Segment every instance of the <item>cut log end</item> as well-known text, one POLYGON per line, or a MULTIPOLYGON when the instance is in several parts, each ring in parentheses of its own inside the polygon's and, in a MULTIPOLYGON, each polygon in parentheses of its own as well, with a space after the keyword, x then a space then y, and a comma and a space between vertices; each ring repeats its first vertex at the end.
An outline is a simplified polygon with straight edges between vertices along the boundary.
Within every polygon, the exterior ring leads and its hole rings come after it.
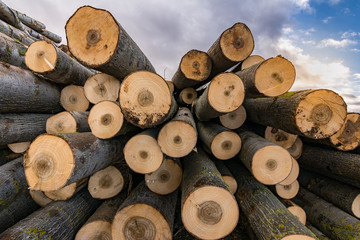
POLYGON ((160 240, 171 239, 172 234, 171 232, 171 228, 167 222, 164 217, 159 211, 152 207, 146 204, 138 203, 124 208, 119 211, 115 216, 112 226, 112 240, 123 239, 129 239, 134 240, 138 239, 149 240, 158 239, 160 240))
POLYGON ((262 57, 258 55, 252 55, 250 56, 244 60, 241 64, 241 70, 243 70, 252 66, 258 63, 260 63, 266 60, 262 57))
POLYGON ((215 136, 211 144, 211 151, 213 155, 217 158, 221 160, 227 160, 234 157, 237 153, 238 154, 241 148, 241 140, 240 136, 236 133, 231 131, 223 131, 215 136))
POLYGON ((43 207, 53 201, 47 197, 44 193, 43 191, 37 190, 29 190, 30 195, 35 202, 40 206, 43 207))
POLYGON ((101 101, 107 100, 111 101, 115 101, 118 99, 119 95, 120 85, 120 81, 112 76, 104 73, 99 73, 92 76, 88 79, 87 80, 84 85, 84 92, 86 97, 91 103, 96 104, 101 101))
POLYGON ((276 192, 278 195, 280 197, 284 199, 290 199, 294 198, 297 194, 299 190, 300 186, 299 187, 299 183, 297 180, 292 183, 288 185, 283 186, 285 185, 276 184, 275 189, 276 187, 276 192))
POLYGON ((299 234, 295 234, 293 235, 289 235, 283 238, 280 239, 283 240, 317 240, 317 238, 316 237, 312 237, 308 235, 299 234))
POLYGON ((285 179, 290 174, 292 167, 292 159, 290 155, 286 150, 279 146, 275 145, 270 145, 260 149, 254 154, 252 162, 252 166, 251 166, 254 177, 260 182, 267 185, 272 185, 277 184, 285 179))
POLYGON ((110 222, 98 220, 99 221, 94 221, 85 225, 80 229, 76 235, 75 240, 111 240, 111 224, 110 222))
POLYGON ((304 210, 304 209, 297 205, 292 206, 286 208, 289 210, 296 218, 298 218, 301 223, 305 225, 306 223, 306 214, 304 210))
POLYGON ((193 88, 186 88, 182 90, 179 95, 180 101, 186 104, 191 105, 197 97, 197 93, 195 89, 193 88))
POLYGON ((70 51, 78 60, 91 67, 96 67, 109 61, 113 55, 118 43, 120 32, 119 26, 111 14, 105 10, 97 9, 89 6, 85 6, 78 9, 70 18, 66 24, 65 28, 66 30, 67 40, 70 51), (96 18, 96 21, 92 20, 96 18))
POLYGON ((47 119, 46 124, 46 131, 48 134, 65 133, 71 133, 76 132, 77 128, 77 124, 75 119, 70 112, 61 112, 47 119))
POLYGON ((339 150, 346 151, 352 150, 358 147, 360 143, 360 114, 358 113, 348 113, 346 117, 345 122, 339 131, 333 135, 329 138, 331 143, 339 149, 339 150))
POLYGON ((206 186, 197 189, 188 196, 183 205, 181 217, 186 230, 195 236, 202 239, 219 239, 231 233, 236 226, 239 214, 237 202, 231 193, 225 189, 213 186, 206 186), (207 194, 210 192, 214 194, 207 194))
POLYGON ((268 126, 265 131, 265 135, 264 138, 286 149, 289 148, 294 145, 295 142, 298 136, 293 134, 288 133, 280 129, 275 128, 268 126))
POLYGON ((49 72, 55 69, 57 58, 57 53, 55 48, 50 42, 44 41, 36 41, 29 46, 25 54, 25 63, 28 68, 33 71, 39 73, 44 73, 49 72))
POLYGON ((29 147, 31 143, 32 142, 17 142, 19 143, 15 143, 9 144, 7 145, 10 150, 15 153, 24 153, 29 147))
POLYGON ((298 177, 300 170, 300 168, 298 163, 293 157, 292 162, 292 168, 290 174, 282 181, 278 183, 281 185, 288 185, 294 182, 298 177))
POLYGON ((68 199, 73 196, 75 192, 77 187, 77 183, 75 182, 60 189, 55 191, 52 191, 44 192, 45 196, 54 201, 64 201, 68 199))
POLYGON ((357 195, 355 199, 354 199, 351 207, 352 211, 352 213, 353 213, 355 217, 360 218, 360 194, 358 195, 357 195))
POLYGON ((91 194, 93 198, 102 199, 107 199, 115 196, 122 191, 122 190, 124 186, 124 178, 122 174, 117 168, 113 166, 110 166, 106 168, 97 172, 90 177, 88 185, 88 190, 90 194, 91 194))
POLYGON ((171 193, 177 189, 180 185, 182 178, 182 168, 173 160, 169 158, 165 158, 163 162, 159 168, 155 172, 145 175, 145 182, 147 186, 151 191, 161 195, 165 195, 171 193))
POLYGON ((230 129, 236 129, 242 126, 246 119, 246 111, 244 107, 242 106, 239 107, 239 108, 232 112, 220 116, 219 119, 222 125, 227 128, 230 129))
POLYGON ((97 137, 103 139, 108 139, 114 137, 120 130, 123 124, 124 120, 123 115, 119 106, 117 103, 110 101, 103 101, 98 103, 92 107, 89 114, 88 121, 92 134, 97 137))
POLYGON ((89 107, 89 102, 84 93, 83 87, 74 85, 69 85, 62 89, 60 98, 60 102, 64 109, 68 111, 86 111, 89 107))
POLYGON ((294 144, 289 148, 287 150, 294 159, 299 159, 302 153, 303 145, 302 140, 299 138, 297 138, 294 144))
POLYGON ((24 163, 25 175, 30 189, 46 191, 54 191, 63 187, 72 174, 75 166, 75 162, 72 150, 66 141, 62 137, 44 134, 38 137, 32 142, 24 159, 24 163))
POLYGON ((204 52, 196 50, 191 50, 185 54, 182 59, 180 63, 180 69, 181 71, 187 79, 190 79, 196 81, 202 81, 208 78, 211 72, 211 60, 209 56, 209 55, 204 52))
POLYGON ((166 80, 166 82, 169 88, 171 93, 173 93, 175 89, 174 85, 175 84, 171 81, 166 80))
POLYGON ((222 176, 222 177, 224 181, 228 187, 230 192, 234 195, 237 190, 237 182, 234 177, 230 176, 222 176))

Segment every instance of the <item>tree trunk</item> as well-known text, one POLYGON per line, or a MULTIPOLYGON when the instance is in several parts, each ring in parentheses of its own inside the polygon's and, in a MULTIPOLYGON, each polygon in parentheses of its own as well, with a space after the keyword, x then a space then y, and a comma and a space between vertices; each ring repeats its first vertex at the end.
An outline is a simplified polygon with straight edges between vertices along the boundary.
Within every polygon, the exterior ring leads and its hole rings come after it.
POLYGON ((99 205, 100 201, 92 198, 86 190, 82 190, 74 197, 66 201, 62 201, 54 202, 35 212, 13 226, 0 234, 0 239, 2 240, 36 239, 73 239, 78 230, 96 209, 99 205))
POLYGON ((117 101, 119 97, 120 83, 120 81, 112 76, 104 73, 98 73, 94 75, 87 79, 84 85, 84 92, 86 97, 91 103, 96 104, 100 102, 105 100, 112 101, 117 101))
POLYGON ((181 206, 181 211, 182 221, 186 229, 193 235, 202 239, 218 239, 230 234, 237 225, 239 213, 238 206, 234 197, 229 190, 220 173, 213 162, 198 148, 199 153, 193 152, 183 158, 183 172, 181 206))
POLYGON ((239 164, 233 161, 226 161, 225 163, 232 172, 239 185, 238 189, 235 196, 243 212, 246 216, 250 224, 258 239, 290 239, 315 240, 316 238, 293 214, 289 212, 285 206, 272 194, 270 190, 253 178, 249 172, 239 164))
POLYGON ((212 64, 211 60, 208 54, 204 52, 196 50, 190 50, 183 56, 180 62, 179 66, 172 79, 172 81, 177 89, 181 90, 182 89, 196 85, 208 78, 211 72, 212 64))
POLYGON ((60 91, 57 86, 49 82, 39 79, 28 71, 5 63, 0 62, 0 82, 1 86, 0 91, 0 113, 16 112, 27 113, 25 112, 46 113, 56 113, 62 111, 62 109, 59 103, 60 95, 60 91))
POLYGON ((85 96, 83 87, 75 85, 68 85, 61 90, 60 102, 63 108, 68 111, 80 111, 78 112, 87 111, 88 109, 90 104, 88 100, 85 96))
POLYGON ((46 122, 48 118, 52 116, 51 114, 41 114, 23 113, 25 114, 17 113, 9 113, 5 114, 0 114, 0 145, 4 144, 8 144, 26 141, 31 141, 35 139, 39 135, 46 132, 46 122))
POLYGON ((295 181, 296 181, 299 175, 300 168, 298 163, 293 157, 292 160, 292 168, 290 174, 282 181, 277 184, 282 185, 284 186, 289 185, 295 181))
POLYGON ((191 105, 194 102, 198 95, 197 94, 196 90, 193 88, 189 87, 181 90, 177 98, 179 104, 185 106, 191 105))
POLYGON ((10 161, 22 156, 22 154, 14 153, 9 149, 7 148, 3 149, 1 149, 0 152, 0 167, 5 164, 9 162, 10 161))
POLYGON ((239 130, 238 129, 238 133, 242 140, 242 147, 239 155, 236 159, 242 161, 247 168, 259 182, 268 185, 272 185, 277 184, 283 181, 290 174, 292 167, 292 158, 286 150, 279 146, 249 131, 239 130))
POLYGON ((228 113, 224 115, 219 116, 220 123, 225 127, 232 130, 239 128, 242 126, 246 119, 246 111, 244 107, 242 106, 240 106, 240 107, 232 112, 228 113))
POLYGON ((29 34, 28 33, 18 29, 1 20, 0 21, 0 32, 12 38, 17 40, 22 43, 28 46, 29 45, 37 40, 37 39, 33 37, 29 34))
POLYGON ((41 135, 32 142, 24 160, 25 173, 30 189, 46 191, 54 191, 88 176, 112 164, 121 158, 123 147, 128 137, 126 136, 121 139, 102 140, 97 138, 90 133, 71 133, 67 134, 50 135, 46 134, 41 135))
POLYGON ((298 137, 297 135, 291 134, 284 131, 280 129, 275 128, 268 126, 265 131, 264 138, 286 149, 287 149, 294 145, 295 142, 298 137))
POLYGON ((248 57, 243 61, 241 62, 231 71, 235 73, 237 72, 245 69, 262 62, 266 60, 262 57, 258 55, 252 55, 248 57))
POLYGON ((43 36, 55 42, 55 43, 59 43, 57 44, 61 43, 62 39, 62 37, 49 31, 46 29, 44 29, 41 33, 43 36))
POLYGON ((290 200, 282 199, 280 199, 281 202, 301 223, 305 225, 306 223, 306 214, 304 210, 299 206, 295 204, 295 203, 290 200))
POLYGON ((312 193, 302 188, 301 188, 298 195, 292 200, 297 204, 301 206, 305 210, 308 219, 312 225, 313 225, 332 239, 341 240, 360 239, 360 221, 354 217, 346 213, 312 193))
POLYGON ((229 191, 234 195, 237 189, 237 183, 231 172, 226 166, 223 161, 217 160, 214 161, 214 162, 224 181, 228 187, 229 191))
POLYGON ((315 194, 319 196, 325 200, 332 203, 344 211, 360 219, 360 191, 359 189, 339 182, 322 176, 320 175, 309 172, 302 169, 298 179, 301 186, 309 190, 315 194))
POLYGON ((71 52, 82 64, 113 76, 118 79, 122 79, 131 73, 140 70, 145 70, 155 72, 154 68, 141 50, 121 26, 110 13, 104 10, 98 9, 89 6, 85 6, 78 9, 70 18, 67 22, 65 27, 66 31, 68 45, 71 52))
POLYGON ((223 160, 227 160, 237 155, 240 151, 242 142, 240 136, 236 133, 222 126, 215 123, 209 122, 197 122, 197 127, 200 139, 203 143, 205 145, 205 149, 212 153, 217 159, 223 160))
POLYGON ((330 90, 322 89, 317 90, 307 90, 295 92, 289 92, 281 96, 274 98, 266 98, 246 99, 243 106, 246 108, 248 120, 262 125, 269 126, 280 129, 290 133, 316 139, 325 138, 329 137, 338 131, 344 123, 346 116, 346 104, 341 96, 330 90))
POLYGON ((29 46, 26 52, 25 56, 25 60, 26 66, 34 72, 38 73, 44 76, 54 82, 65 85, 71 84, 80 85, 84 85, 85 81, 92 75, 94 74, 94 71, 85 67, 48 41, 36 41, 29 46))
POLYGON ((163 153, 171 157, 183 157, 189 154, 195 146, 197 142, 197 131, 195 122, 192 114, 189 109, 185 107, 180 107, 175 116, 169 122, 162 126, 159 132, 157 139, 159 145, 163 153))
POLYGON ((315 234, 318 239, 319 240, 332 240, 329 238, 324 234, 318 230, 318 229, 313 226, 309 224, 306 225, 306 226, 311 232, 315 234))
POLYGON ((46 132, 50 134, 65 133, 86 132, 90 132, 91 130, 89 126, 88 121, 89 112, 64 111, 48 118, 46 122, 46 132))
POLYGON ((172 235, 174 216, 177 198, 177 191, 174 192, 168 195, 159 195, 152 192, 147 188, 144 182, 142 182, 136 187, 121 205, 116 214, 112 226, 112 239, 116 240, 119 239, 142 239, 146 240, 155 239, 171 239, 172 235))
POLYGON ((298 159, 299 159, 302 153, 303 148, 303 144, 301 139, 298 137, 294 144, 289 148, 287 150, 293 158, 297 160, 298 159))
POLYGON ((0 61, 22 68, 27 70, 28 69, 25 64, 25 61, 24 56, 27 50, 26 46, 21 43, 20 43, 4 34, 0 32, 0 61))

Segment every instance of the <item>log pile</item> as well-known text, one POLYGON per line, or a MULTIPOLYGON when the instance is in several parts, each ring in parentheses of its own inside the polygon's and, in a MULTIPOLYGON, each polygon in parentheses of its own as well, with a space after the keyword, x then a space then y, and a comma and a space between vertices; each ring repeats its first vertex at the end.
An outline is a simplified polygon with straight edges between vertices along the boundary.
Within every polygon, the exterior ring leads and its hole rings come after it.
POLYGON ((45 29, 45 25, 10 8, 0 1, 0 17, 4 35, 0 33, 0 51, 3 56, 0 65, 0 239, 256 239, 360 239, 360 113, 347 113, 346 103, 336 92, 324 89, 288 92, 295 80, 296 72, 292 63, 280 55, 268 59, 252 54, 254 42, 250 29, 243 23, 236 23, 222 33, 206 51, 193 49, 184 54, 171 81, 167 81, 156 73, 148 58, 109 11, 86 6, 79 8, 70 18, 65 26, 68 46, 58 46, 58 37, 45 29), (5 32, 11 28, 11 35, 5 32))

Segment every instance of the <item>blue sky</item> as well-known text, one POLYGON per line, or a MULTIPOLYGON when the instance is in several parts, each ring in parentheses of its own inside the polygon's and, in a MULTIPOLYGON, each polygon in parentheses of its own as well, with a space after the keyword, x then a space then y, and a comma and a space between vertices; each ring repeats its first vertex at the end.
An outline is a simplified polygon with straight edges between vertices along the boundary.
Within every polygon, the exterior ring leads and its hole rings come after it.
POLYGON ((170 80, 177 68, 181 58, 188 50, 195 49, 206 51, 225 29, 229 28, 236 22, 242 22, 248 25, 252 32, 255 40, 255 48, 253 53, 269 58, 280 54, 292 61, 295 66, 297 75, 293 90, 316 88, 329 88, 341 94, 348 104, 348 111, 360 111, 360 1, 354 0, 218 0, 134 0, 130 1, 120 0, 67 0, 61 1, 39 0, 19 0, 15 1, 3 0, 8 5, 45 23, 47 29, 63 36, 63 43, 66 43, 64 27, 68 18, 81 6, 88 5, 109 10, 140 47, 150 60, 160 75, 170 80))

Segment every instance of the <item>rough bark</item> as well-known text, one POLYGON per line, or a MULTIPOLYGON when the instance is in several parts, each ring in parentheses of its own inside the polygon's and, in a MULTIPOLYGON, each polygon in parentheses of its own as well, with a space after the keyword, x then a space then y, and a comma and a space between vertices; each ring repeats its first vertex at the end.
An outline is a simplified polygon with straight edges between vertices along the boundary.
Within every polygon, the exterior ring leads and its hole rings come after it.
POLYGON ((15 40, 0 32, 0 61, 10 64, 14 66, 20 67, 24 69, 28 69, 25 64, 24 56, 27 50, 26 46, 19 42, 15 40))
POLYGON ((37 39, 33 37, 29 34, 14 27, 1 20, 0 21, 0 32, 22 43, 28 46, 29 45, 37 40, 37 39))
POLYGON ((329 238, 324 234, 318 230, 318 229, 313 226, 309 224, 307 224, 306 227, 313 233, 314 233, 319 240, 332 240, 329 238))
MULTIPOLYGON (((251 239, 249 237, 244 230, 239 227, 236 227, 231 234, 220 239, 221 240, 235 240, 233 239, 240 240, 247 240, 251 239)), ((182 226, 175 234, 174 232, 173 240, 196 240, 199 239, 193 236, 182 226)))
POLYGON ((223 161, 217 160, 214 161, 214 162, 224 181, 228 186, 229 189, 231 193, 235 194, 235 193, 237 189, 237 183, 231 172, 226 166, 223 161))
POLYGON ((14 153, 9 149, 7 148, 3 149, 1 149, 0 152, 0 166, 9 162, 10 161, 22 156, 22 154, 14 153))
MULTIPOLYGON (((26 15, 13 9, 10 8, 8 9, 12 11, 12 13, 16 14, 16 15, 21 22, 27 26, 35 30, 36 31, 41 32, 46 29, 46 28, 45 24, 26 15)), ((59 38, 61 39, 61 37, 59 38)), ((61 42, 61 40, 59 41, 61 42)))

